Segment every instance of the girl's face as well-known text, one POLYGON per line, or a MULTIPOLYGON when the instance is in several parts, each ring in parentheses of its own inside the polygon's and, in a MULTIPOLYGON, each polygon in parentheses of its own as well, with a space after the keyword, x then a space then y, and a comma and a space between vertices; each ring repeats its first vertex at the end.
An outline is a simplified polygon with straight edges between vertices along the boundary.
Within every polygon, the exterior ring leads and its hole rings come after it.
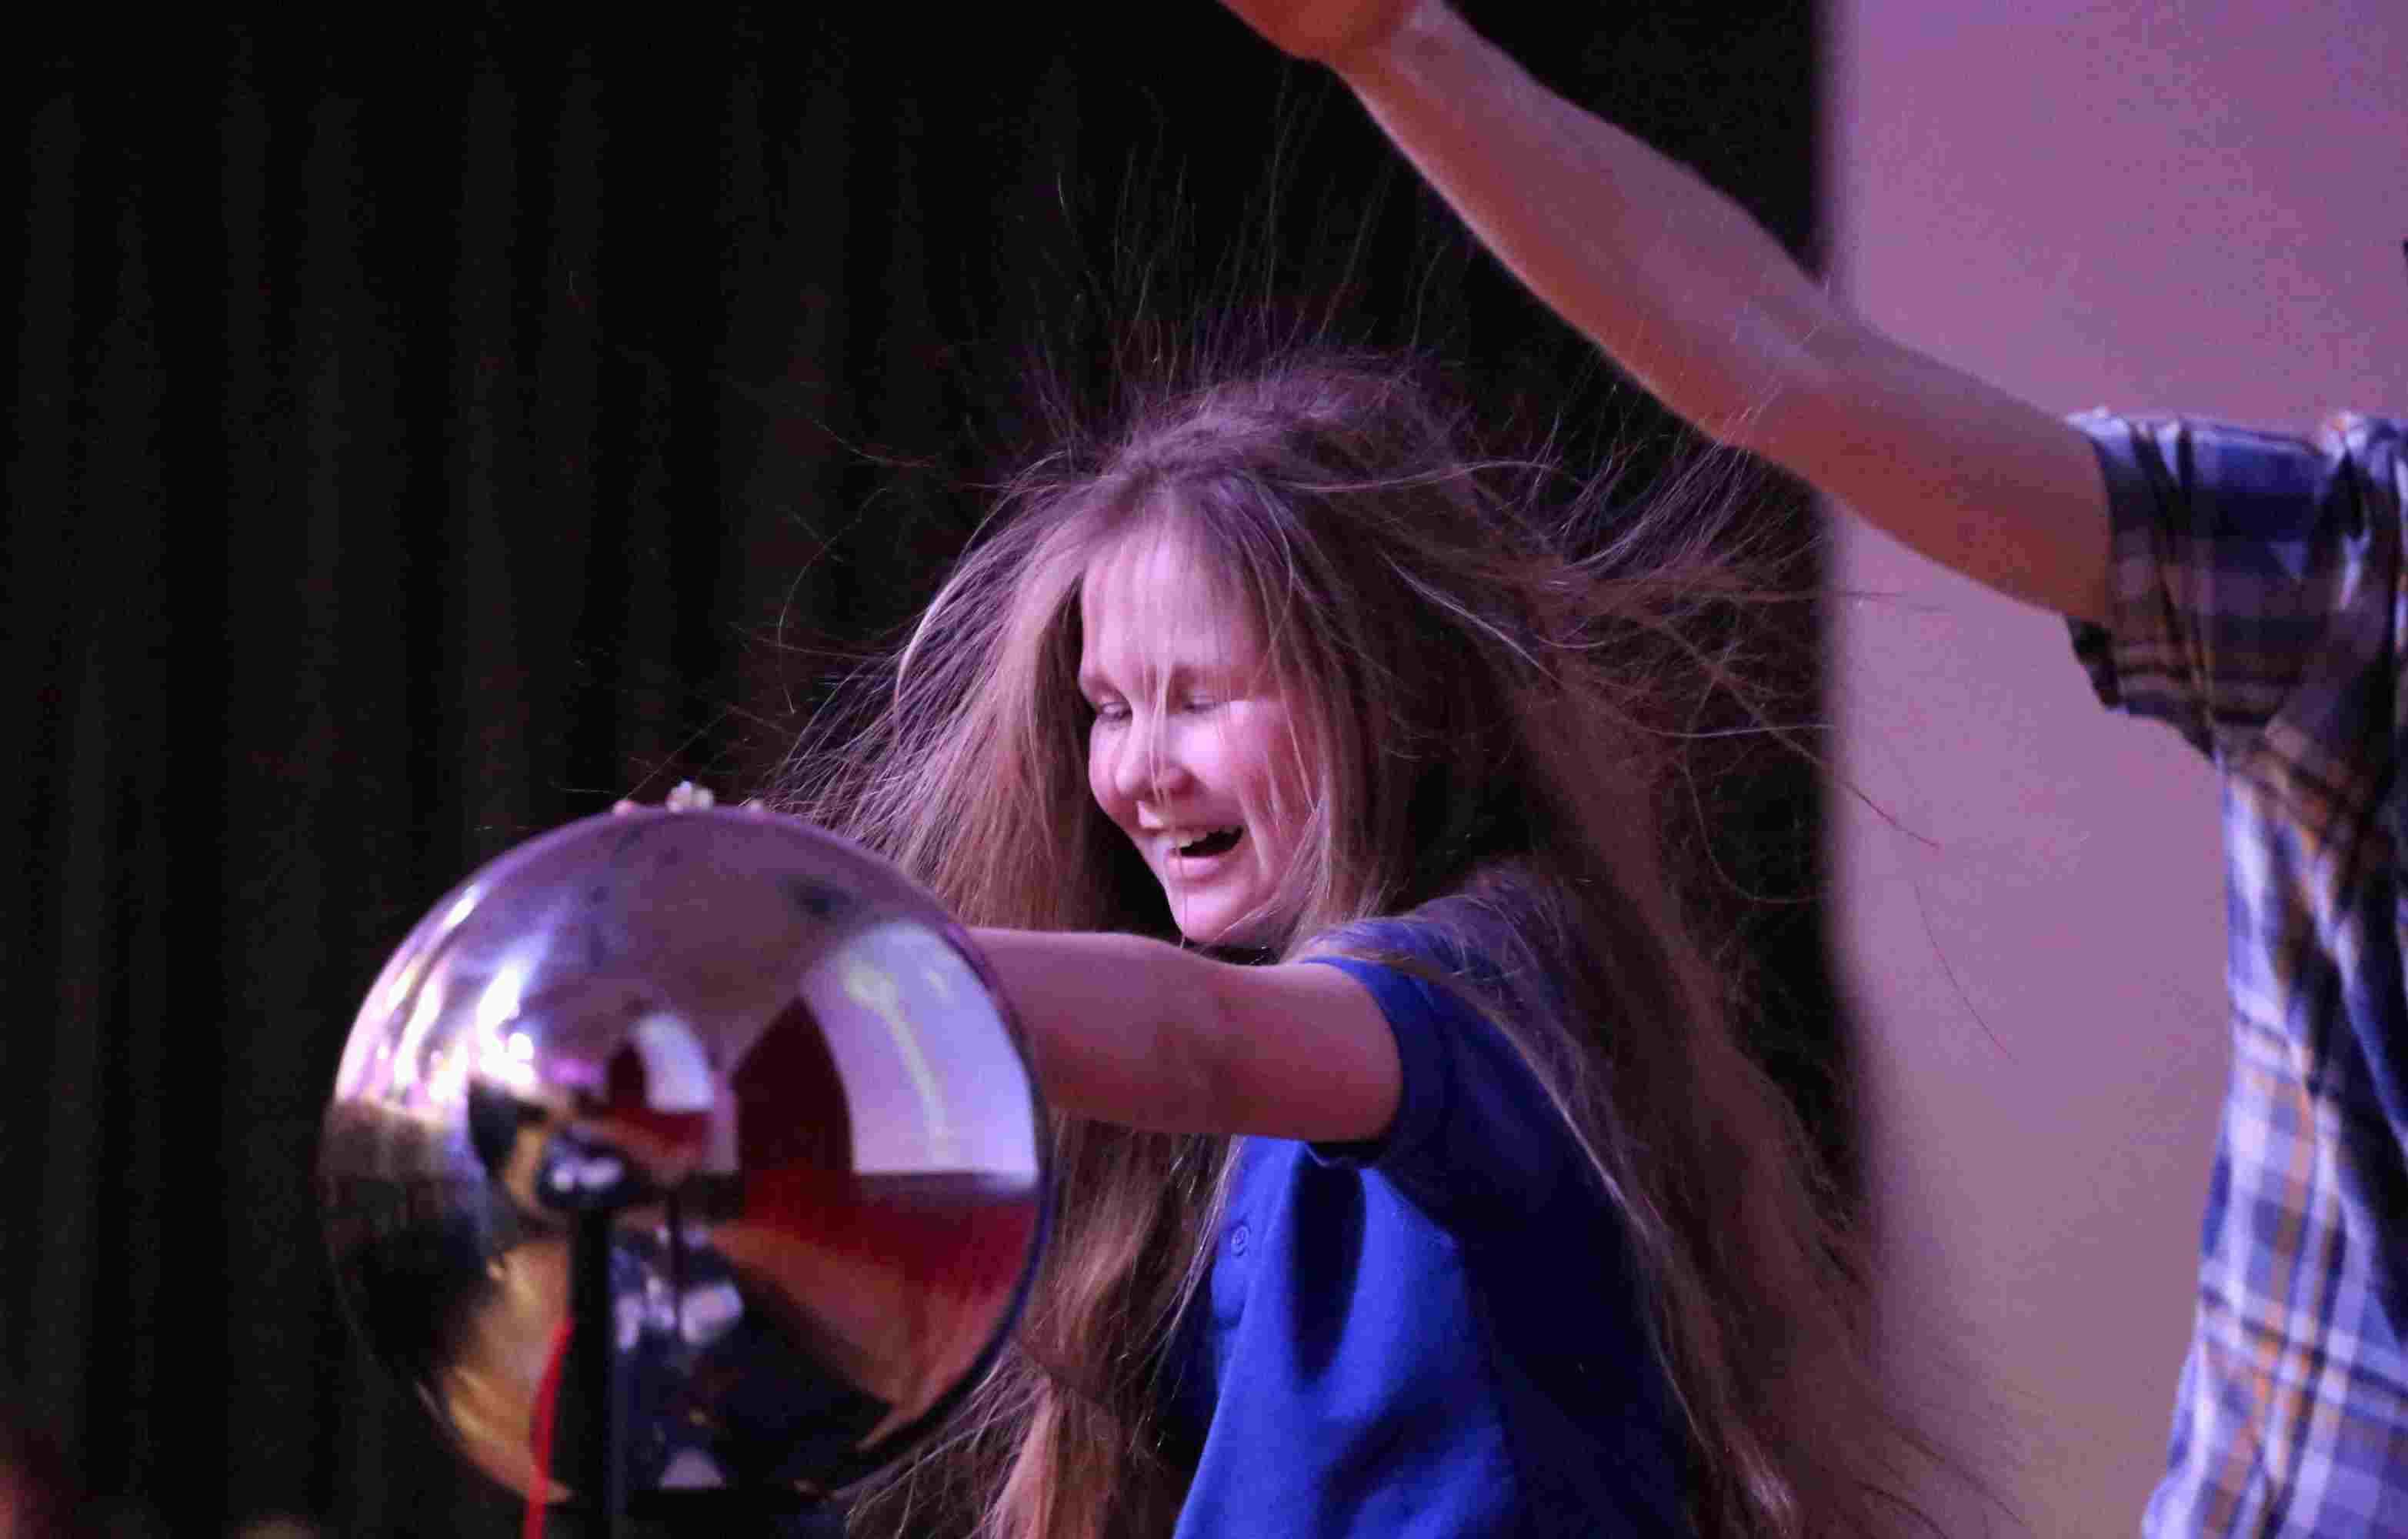
POLYGON ((1278 912, 1277 895, 1301 852, 1312 769, 1308 726, 1272 678, 1254 618, 1222 601, 1187 541, 1171 533, 1143 531, 1109 546, 1086 569, 1081 594, 1082 649, 1077 683, 1094 713, 1088 749, 1089 784, 1096 804, 1132 841, 1163 888, 1181 933, 1197 943, 1272 944, 1290 917, 1278 912))

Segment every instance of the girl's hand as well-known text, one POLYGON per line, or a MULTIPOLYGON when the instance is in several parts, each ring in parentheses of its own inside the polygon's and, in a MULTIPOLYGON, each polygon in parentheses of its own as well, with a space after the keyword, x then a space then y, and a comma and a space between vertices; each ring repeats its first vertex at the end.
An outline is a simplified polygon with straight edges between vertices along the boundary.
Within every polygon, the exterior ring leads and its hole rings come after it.
POLYGON ((1413 0, 1224 0, 1227 7, 1262 36, 1291 55, 1334 65, 1392 35, 1411 7, 1413 0))
MULTIPOLYGON (((713 792, 684 780, 669 791, 660 805, 667 812, 680 812, 712 809, 717 803, 713 792)), ((624 798, 614 803, 611 811, 614 815, 624 815, 641 810, 645 804, 633 798, 624 798)), ((763 802, 755 798, 742 803, 745 810, 766 810, 763 802)))

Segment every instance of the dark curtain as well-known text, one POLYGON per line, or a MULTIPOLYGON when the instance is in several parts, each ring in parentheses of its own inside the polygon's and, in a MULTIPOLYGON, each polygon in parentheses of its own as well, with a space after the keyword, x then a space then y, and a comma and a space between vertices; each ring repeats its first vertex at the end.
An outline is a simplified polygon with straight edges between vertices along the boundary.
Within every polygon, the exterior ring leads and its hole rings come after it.
MULTIPOLYGON (((319 1117, 351 1011, 417 913, 474 866, 535 830, 690 777, 738 793, 774 758, 828 646, 874 640, 923 597, 979 511, 977 483, 1038 433, 1022 381, 1036 352, 1088 385, 1135 274, 1160 306, 1318 295, 1352 339, 1431 345, 1486 399, 1653 440, 1659 424, 1455 232, 1341 94, 1202 3, 1125 9, 1118 32, 1038 7, 901 7, 832 19, 810 8, 373 11, 367 19, 155 22, 121 11, 46 20, 6 70, 22 218, 0 224, 0 281, 19 294, 5 548, 5 648, 22 768, 0 893, 0 1398, 23 1446, 93 1493, 123 1532, 208 1532, 289 1512, 341 1533, 506 1533, 516 1510, 442 1451, 426 1418, 353 1345, 332 1297, 309 1180, 319 1117)), ((1474 7, 1473 16, 1560 86, 1699 165, 1802 252, 1812 231, 1813 22, 1807 0, 1672 7, 1474 7)), ((1792 1076, 1837 1145, 1844 1064, 1816 939, 1811 774, 1771 759, 1717 811, 1741 882, 1795 900, 1756 911, 1792 1076)))

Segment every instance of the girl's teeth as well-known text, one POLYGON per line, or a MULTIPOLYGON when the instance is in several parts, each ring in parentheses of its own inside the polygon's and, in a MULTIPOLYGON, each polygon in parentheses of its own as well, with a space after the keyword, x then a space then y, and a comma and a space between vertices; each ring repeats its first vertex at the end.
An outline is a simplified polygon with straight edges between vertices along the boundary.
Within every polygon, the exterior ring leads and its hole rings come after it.
POLYGON ((1239 826, 1225 826, 1220 827, 1205 829, 1174 841, 1174 848, 1182 855, 1194 856, 1200 846, 1210 841, 1226 838, 1232 842, 1242 830, 1239 826))

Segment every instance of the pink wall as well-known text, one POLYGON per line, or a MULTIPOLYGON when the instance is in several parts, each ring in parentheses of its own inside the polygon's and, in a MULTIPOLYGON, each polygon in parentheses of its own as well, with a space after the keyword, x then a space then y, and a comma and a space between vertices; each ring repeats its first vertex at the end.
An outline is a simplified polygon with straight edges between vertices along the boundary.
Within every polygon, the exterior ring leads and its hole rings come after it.
MULTIPOLYGON (((1869 1044, 1888 1337, 1899 1371, 2013 1509, 1992 1532, 2129 1534, 2157 1471, 2188 1316, 2194 1247, 2224 1072, 2221 885, 2211 772, 2169 732, 2098 711, 2052 617, 2017 608, 1843 522, 1832 654, 1841 770, 1879 810, 1834 796, 1840 946, 1869 1044)), ((2051 408, 2171 409, 2302 429, 2334 407, 2408 411, 2408 7, 2394 0, 1834 0, 1829 102, 1837 281, 1876 325, 2051 408)), ((1959 1503, 1955 1532, 1983 1532, 1959 1503)))

